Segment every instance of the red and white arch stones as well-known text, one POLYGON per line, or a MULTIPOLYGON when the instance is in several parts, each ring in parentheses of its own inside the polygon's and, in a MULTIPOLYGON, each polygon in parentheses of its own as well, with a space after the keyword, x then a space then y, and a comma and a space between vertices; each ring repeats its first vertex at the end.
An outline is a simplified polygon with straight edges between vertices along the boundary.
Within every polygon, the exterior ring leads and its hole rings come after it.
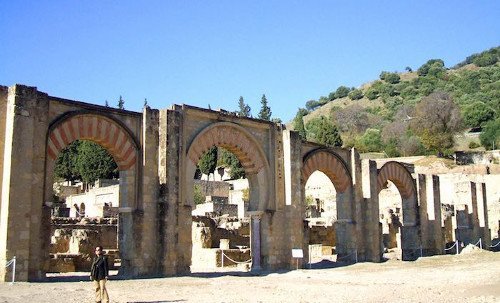
POLYGON ((384 164, 378 173, 377 181, 378 185, 378 192, 385 188, 388 180, 394 183, 398 189, 403 199, 404 198, 408 198, 415 194, 415 190, 414 186, 413 179, 410 173, 405 167, 400 164, 396 162, 391 161, 384 164))
POLYGON ((331 153, 323 150, 315 152, 306 158, 303 164, 302 173, 302 178, 303 182, 307 182, 308 179, 313 172, 317 171, 321 171, 330 178, 335 187, 336 191, 340 193, 345 191, 351 184, 351 179, 349 173, 343 163, 338 157, 331 153))
POLYGON ((246 173, 250 174, 259 172, 264 166, 264 161, 261 154, 258 151, 255 143, 251 141, 251 140, 245 132, 232 125, 224 123, 224 124, 209 128, 201 133, 194 139, 188 152, 188 156, 193 163, 197 163, 201 156, 213 146, 223 147, 234 154, 238 159, 244 168, 246 173))
POLYGON ((113 157, 118 166, 119 170, 126 170, 133 166, 137 159, 137 150, 132 138, 122 127, 112 120, 106 117, 93 114, 80 114, 64 120, 56 125, 48 134, 47 147, 47 153, 50 158, 55 160, 60 151, 72 142, 79 139, 84 140, 91 140, 103 146, 113 157))

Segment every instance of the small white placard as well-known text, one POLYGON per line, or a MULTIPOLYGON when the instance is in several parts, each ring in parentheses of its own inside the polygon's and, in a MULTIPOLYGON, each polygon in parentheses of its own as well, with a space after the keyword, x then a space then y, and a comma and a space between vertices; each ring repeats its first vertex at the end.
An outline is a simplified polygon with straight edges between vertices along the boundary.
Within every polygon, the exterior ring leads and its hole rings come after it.
POLYGON ((303 250, 301 249, 292 249, 292 257, 295 258, 303 258, 303 250))

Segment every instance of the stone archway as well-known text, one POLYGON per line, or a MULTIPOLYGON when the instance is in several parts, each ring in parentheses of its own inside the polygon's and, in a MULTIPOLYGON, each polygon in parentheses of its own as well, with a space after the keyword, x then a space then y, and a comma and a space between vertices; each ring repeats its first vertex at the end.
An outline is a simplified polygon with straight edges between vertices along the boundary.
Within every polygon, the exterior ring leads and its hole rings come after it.
POLYGON ((120 125, 120 123, 106 116, 96 113, 81 113, 77 112, 62 117, 56 121, 50 126, 47 138, 47 154, 50 159, 55 160, 60 151, 72 142, 79 139, 90 140, 95 142, 107 149, 109 153, 113 156, 118 166, 119 170, 126 170, 132 167, 136 163, 137 157, 138 145, 134 139, 124 126, 120 125))
MULTIPOLYGON (((254 211, 264 211, 274 206, 269 204, 269 164, 262 149, 250 133, 237 124, 225 122, 221 122, 209 126, 200 132, 193 140, 189 146, 187 152, 186 183, 188 188, 192 188, 193 177, 196 169, 196 165, 203 153, 213 146, 223 147, 235 155, 241 163, 244 169, 250 184, 250 201, 249 210, 254 211)), ((192 205, 193 198, 192 192, 188 191, 186 199, 186 203, 192 205)))
POLYGON ((418 212, 416 188, 415 183, 409 171, 401 163, 393 161, 389 161, 382 166, 378 171, 377 180, 377 191, 379 194, 381 190, 387 187, 387 182, 389 181, 393 182, 401 195, 402 203, 402 218, 401 239, 402 260, 413 260, 418 257, 416 253, 420 243, 417 220, 418 220, 417 215, 418 212))
MULTIPOLYGON (((261 268, 261 227, 260 225, 262 213, 270 208, 274 208, 274 203, 270 203, 270 195, 269 164, 261 147, 252 135, 242 127, 236 124, 228 122, 221 122, 210 125, 197 134, 187 149, 186 172, 185 189, 193 189, 193 178, 196 169, 196 165, 203 154, 213 146, 222 147, 234 154, 238 159, 242 165, 249 183, 249 196, 250 200, 248 212, 251 216, 251 236, 250 243, 252 259, 252 269, 257 270, 261 268)), ((187 190, 185 195, 186 199, 185 203, 193 205, 193 190, 187 190)))
MULTIPOLYGON (((337 210, 337 220, 335 224, 336 242, 336 251, 339 256, 344 256, 351 255, 356 246, 354 227, 354 221, 355 209, 351 174, 342 158, 332 151, 325 149, 319 149, 311 152, 306 155, 303 160, 302 173, 302 189, 304 189, 306 182, 313 172, 320 171, 326 175, 332 182, 337 192, 336 196, 337 210)), ((352 254, 353 259, 356 257, 352 254)))
POLYGON ((99 112, 89 111, 74 111, 60 116, 51 123, 48 129, 46 139, 45 197, 46 201, 50 201, 52 193, 53 175, 56 160, 60 152, 67 146, 76 140, 87 140, 92 141, 104 147, 113 158, 117 165, 119 171, 120 191, 118 204, 119 208, 118 241, 118 247, 122 261, 120 273, 127 274, 132 266, 135 251, 133 250, 135 238, 130 236, 133 232, 133 224, 132 213, 138 206, 139 183, 137 179, 139 171, 137 162, 140 158, 140 145, 130 131, 120 121, 99 112))

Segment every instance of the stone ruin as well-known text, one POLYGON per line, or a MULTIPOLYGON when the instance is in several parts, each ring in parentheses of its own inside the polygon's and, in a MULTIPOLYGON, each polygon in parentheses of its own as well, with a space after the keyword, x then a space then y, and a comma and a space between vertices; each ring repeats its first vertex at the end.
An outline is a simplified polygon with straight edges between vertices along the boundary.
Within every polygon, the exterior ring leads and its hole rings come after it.
POLYGON ((49 248, 50 252, 50 258, 47 267, 47 272, 74 272, 89 271, 91 265, 95 247, 101 245, 104 249, 109 261, 110 269, 118 269, 120 260, 117 239, 117 218, 96 218, 92 219, 88 218, 74 218, 52 217, 52 234, 49 248))
POLYGON ((202 271, 225 267, 236 268, 243 270, 249 270, 249 263, 245 262, 251 259, 250 248, 250 223, 249 219, 233 217, 226 215, 213 217, 201 216, 193 216, 192 229, 192 258, 191 271, 202 271))

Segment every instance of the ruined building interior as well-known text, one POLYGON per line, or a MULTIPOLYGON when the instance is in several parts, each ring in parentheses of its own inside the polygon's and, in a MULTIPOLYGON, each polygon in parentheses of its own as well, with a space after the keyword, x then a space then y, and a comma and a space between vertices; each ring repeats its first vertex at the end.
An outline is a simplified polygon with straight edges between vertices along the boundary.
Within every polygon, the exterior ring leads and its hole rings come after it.
POLYGON ((297 133, 277 123, 238 116, 227 111, 214 111, 180 104, 159 110, 145 107, 141 113, 121 110, 51 96, 30 86, 0 87, 0 151, 2 155, 0 184, 2 189, 0 220, 0 278, 5 282, 10 272, 4 265, 15 256, 17 260, 16 273, 19 280, 30 281, 44 279, 48 273, 88 270, 91 249, 99 243, 105 247, 114 269, 123 277, 169 276, 202 271, 234 270, 247 271, 270 271, 305 267, 308 263, 326 259, 332 262, 379 262, 386 258, 395 258, 405 261, 445 253, 445 246, 458 240, 461 245, 474 244, 480 239, 486 248, 499 238, 499 185, 498 150, 492 153, 494 159, 486 173, 467 172, 448 174, 421 170, 413 159, 363 159, 355 149, 331 148, 301 140, 297 133), (115 160, 119 170, 119 180, 102 180, 86 192, 56 184, 53 174, 55 162, 60 152, 74 140, 90 140, 103 146, 115 160), (222 169, 210 178, 195 179, 196 165, 203 154, 213 146, 222 147, 236 156, 245 172, 246 179, 227 180, 222 169), (204 203, 195 203, 196 188, 203 188, 204 203), (64 204, 54 201, 54 187, 59 191, 64 204), (294 258, 291 250, 302 250, 303 258, 294 258))

